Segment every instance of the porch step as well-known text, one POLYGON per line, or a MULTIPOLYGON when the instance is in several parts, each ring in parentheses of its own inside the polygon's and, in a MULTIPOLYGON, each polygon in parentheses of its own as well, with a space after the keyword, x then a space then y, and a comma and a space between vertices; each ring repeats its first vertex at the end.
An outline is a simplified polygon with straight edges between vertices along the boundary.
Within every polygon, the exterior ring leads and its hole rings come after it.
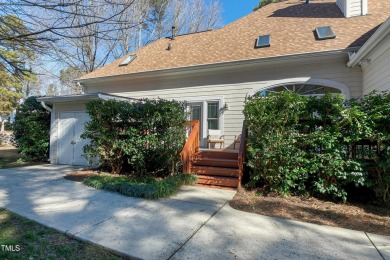
POLYGON ((199 184, 207 186, 215 186, 226 187, 237 188, 238 186, 238 178, 228 177, 215 176, 211 176, 199 175, 198 178, 198 184, 199 184))
POLYGON ((238 177, 239 175, 239 171, 238 169, 230 168, 215 167, 203 166, 192 166, 191 169, 192 171, 190 172, 200 175, 206 175, 217 176, 234 177, 238 177))
POLYGON ((207 151, 202 151, 197 154, 196 157, 199 159, 207 158, 210 159, 219 159, 234 160, 238 160, 238 152, 233 151, 229 152, 227 152, 216 150, 205 150, 207 151))
POLYGON ((238 162, 237 157, 235 160, 231 159, 226 159, 210 158, 200 157, 202 158, 198 158, 193 161, 193 165, 198 166, 211 166, 216 167, 233 168, 237 168, 238 166, 238 162))
POLYGON ((225 151, 227 150, 202 150, 195 156, 195 160, 192 161, 191 173, 198 174, 198 185, 213 187, 238 188, 238 179, 239 175, 238 156, 238 152, 233 150, 225 151))

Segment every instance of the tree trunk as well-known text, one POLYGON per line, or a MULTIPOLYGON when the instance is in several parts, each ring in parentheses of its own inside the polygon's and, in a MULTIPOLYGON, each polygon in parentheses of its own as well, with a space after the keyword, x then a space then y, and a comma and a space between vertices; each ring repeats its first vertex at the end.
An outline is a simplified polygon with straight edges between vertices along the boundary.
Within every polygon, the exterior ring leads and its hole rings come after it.
POLYGON ((3 119, 1 122, 1 128, 0 132, 5 132, 5 122, 3 119))

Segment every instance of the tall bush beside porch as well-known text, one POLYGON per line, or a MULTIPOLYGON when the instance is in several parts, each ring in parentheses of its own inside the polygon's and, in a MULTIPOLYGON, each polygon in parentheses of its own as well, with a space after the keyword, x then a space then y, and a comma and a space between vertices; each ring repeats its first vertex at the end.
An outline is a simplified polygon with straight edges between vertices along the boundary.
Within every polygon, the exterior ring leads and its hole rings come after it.
POLYGON ((98 100, 87 103, 86 110, 92 119, 87 123, 82 137, 90 139, 91 143, 84 148, 85 153, 88 158, 100 157, 100 166, 109 166, 112 173, 120 173, 124 170, 133 172, 134 174, 141 175, 156 173, 172 174, 177 172, 178 163, 180 160, 180 152, 183 146, 185 139, 185 128, 184 126, 186 122, 185 103, 181 102, 164 100, 160 99, 154 100, 143 99, 131 102, 111 100, 98 100))
POLYGON ((244 109, 245 121, 249 129, 248 146, 248 164, 251 169, 251 186, 261 185, 266 190, 275 190, 283 194, 308 192, 315 195, 332 197, 346 201, 347 197, 346 187, 350 184, 370 187, 374 189, 380 199, 389 200, 388 192, 390 183, 389 174, 389 130, 390 110, 389 93, 374 93, 359 100, 344 101, 343 96, 329 93, 320 98, 312 97, 304 97, 288 92, 281 92, 263 96, 259 93, 248 99, 244 109), (377 147, 374 153, 371 147, 365 143, 374 143, 377 147), (361 149, 357 153, 356 145, 362 145, 361 149))

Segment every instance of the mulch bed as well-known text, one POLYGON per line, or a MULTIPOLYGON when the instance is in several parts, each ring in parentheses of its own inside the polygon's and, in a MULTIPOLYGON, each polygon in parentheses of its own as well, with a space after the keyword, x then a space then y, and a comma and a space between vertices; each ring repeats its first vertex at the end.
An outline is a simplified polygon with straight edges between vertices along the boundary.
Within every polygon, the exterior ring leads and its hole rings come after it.
POLYGON ((311 197, 299 197, 295 196, 287 197, 281 197, 275 194, 267 196, 256 196, 255 192, 251 192, 241 189, 230 202, 230 206, 238 210, 264 215, 282 218, 284 219, 302 221, 316 224, 332 226, 362 231, 370 233, 380 234, 390 236, 390 208, 388 205, 382 206, 362 204, 342 204, 321 200, 311 197))

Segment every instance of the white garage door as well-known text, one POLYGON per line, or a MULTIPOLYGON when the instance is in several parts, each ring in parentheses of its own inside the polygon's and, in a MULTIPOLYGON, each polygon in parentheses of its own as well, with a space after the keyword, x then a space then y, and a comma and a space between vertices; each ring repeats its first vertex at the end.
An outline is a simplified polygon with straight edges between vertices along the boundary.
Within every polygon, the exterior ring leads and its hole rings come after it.
POLYGON ((89 140, 85 140, 80 137, 84 130, 84 126, 87 121, 89 121, 89 115, 83 112, 64 112, 59 114, 59 131, 58 152, 57 156, 59 164, 74 165, 80 165, 84 166, 89 164, 84 156, 83 147, 88 144, 89 144, 89 140))

